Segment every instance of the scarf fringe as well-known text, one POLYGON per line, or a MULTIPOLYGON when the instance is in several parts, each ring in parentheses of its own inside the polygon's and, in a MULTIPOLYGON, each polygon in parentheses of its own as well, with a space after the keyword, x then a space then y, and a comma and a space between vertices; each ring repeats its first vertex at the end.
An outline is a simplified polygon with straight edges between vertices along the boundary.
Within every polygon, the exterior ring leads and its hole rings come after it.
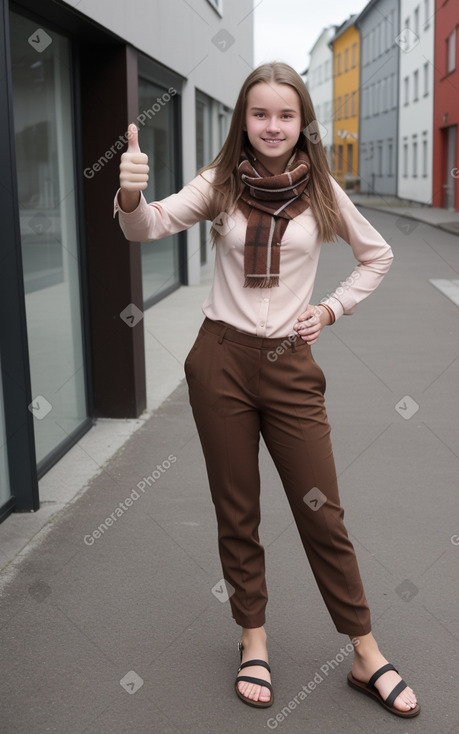
POLYGON ((279 276, 269 276, 262 278, 254 276, 246 276, 245 278, 244 287, 255 288, 259 287, 264 288, 279 287, 279 276))

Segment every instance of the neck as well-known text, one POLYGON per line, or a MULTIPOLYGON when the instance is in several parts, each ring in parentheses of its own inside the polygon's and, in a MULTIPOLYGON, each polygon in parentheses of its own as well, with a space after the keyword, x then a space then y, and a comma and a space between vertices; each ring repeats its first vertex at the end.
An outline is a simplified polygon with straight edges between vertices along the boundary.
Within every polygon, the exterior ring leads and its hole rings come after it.
POLYGON ((273 175, 277 175, 283 173, 292 154, 292 150, 288 154, 279 158, 274 158, 266 157, 255 152, 256 157, 273 175))

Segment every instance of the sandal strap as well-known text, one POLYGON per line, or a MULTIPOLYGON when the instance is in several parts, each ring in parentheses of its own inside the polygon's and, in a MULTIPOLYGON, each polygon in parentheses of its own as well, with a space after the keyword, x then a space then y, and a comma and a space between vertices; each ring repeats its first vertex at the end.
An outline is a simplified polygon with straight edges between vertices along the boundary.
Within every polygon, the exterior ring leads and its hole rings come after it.
POLYGON ((266 687, 270 690, 271 694, 273 694, 273 689, 271 683, 265 680, 256 677, 246 676, 242 675, 237 677, 235 682, 236 684, 241 681, 244 681, 254 683, 266 687))
POLYGON ((397 697, 407 686, 406 682, 402 679, 394 688, 387 698, 385 700, 386 705, 392 708, 394 702, 397 697))
POLYGON ((238 670, 238 672, 242 669, 250 666, 254 666, 256 665, 264 667, 271 674, 271 670, 269 665, 266 661, 257 659, 253 659, 245 662, 241 664, 238 670))
POLYGON ((392 670, 398 673, 396 669, 391 663, 387 663, 375 672, 368 682, 367 688, 373 690, 375 689, 375 682, 385 673, 392 670))

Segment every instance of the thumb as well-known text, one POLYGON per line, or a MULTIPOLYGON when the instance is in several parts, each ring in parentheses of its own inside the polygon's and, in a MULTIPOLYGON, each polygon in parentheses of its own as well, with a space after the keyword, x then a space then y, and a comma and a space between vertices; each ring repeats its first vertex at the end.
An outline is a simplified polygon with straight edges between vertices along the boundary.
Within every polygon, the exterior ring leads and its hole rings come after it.
POLYGON ((128 151, 131 152, 137 152, 137 153, 141 152, 138 141, 138 130, 135 124, 131 123, 128 127, 127 135, 128 139, 128 151))

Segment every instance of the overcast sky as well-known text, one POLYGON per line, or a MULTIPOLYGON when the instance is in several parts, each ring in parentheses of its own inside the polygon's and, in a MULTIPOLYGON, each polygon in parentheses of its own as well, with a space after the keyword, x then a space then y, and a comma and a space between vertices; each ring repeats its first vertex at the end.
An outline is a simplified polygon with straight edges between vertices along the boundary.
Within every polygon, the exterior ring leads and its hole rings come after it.
POLYGON ((309 65, 309 52, 323 28, 332 25, 339 25, 353 13, 359 13, 367 4, 367 0, 307 0, 254 0, 255 65, 269 61, 277 60, 287 62, 300 73, 309 65))

